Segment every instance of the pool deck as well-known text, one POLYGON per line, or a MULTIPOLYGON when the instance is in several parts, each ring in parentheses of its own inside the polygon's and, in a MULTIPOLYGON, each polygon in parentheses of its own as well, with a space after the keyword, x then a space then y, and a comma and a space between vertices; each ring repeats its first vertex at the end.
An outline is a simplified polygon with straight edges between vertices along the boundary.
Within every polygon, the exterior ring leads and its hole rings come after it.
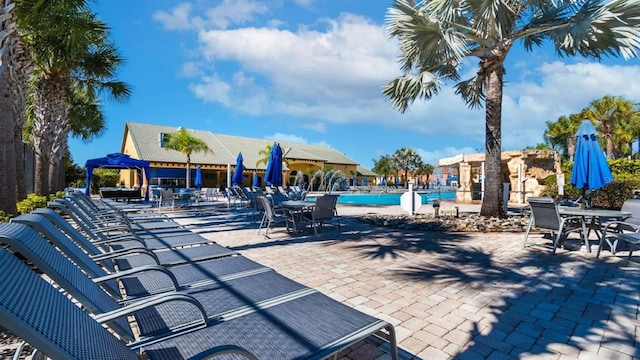
MULTIPOLYGON (((189 210, 167 211, 169 215, 198 233, 278 271, 282 274, 359 310, 390 322, 395 326, 402 359, 640 359, 640 250, 628 261, 626 251, 612 255, 607 251, 598 259, 575 246, 551 254, 550 241, 539 234, 532 235, 533 246, 522 248, 523 233, 459 233, 427 232, 375 227, 356 220, 357 215, 368 213, 395 215, 404 213, 399 206, 370 207, 354 206, 337 206, 343 226, 341 235, 327 228, 318 235, 292 236, 279 227, 270 231, 270 240, 256 234, 257 224, 247 220, 245 209, 228 208, 225 202, 197 204, 189 210)), ((387 346, 374 338, 369 338, 341 352, 340 360, 388 360, 387 346)), ((0 334, 0 357, 9 356, 16 343, 0 334)), ((446 203, 443 206, 458 206, 462 212, 479 212, 479 205, 446 203)), ((423 206, 418 212, 433 212, 432 206, 423 206)))
MULTIPOLYGON (((640 251, 628 261, 626 251, 612 255, 607 251, 598 259, 578 248, 560 249, 556 255, 551 254, 550 241, 539 234, 531 235, 533 246, 522 248, 523 233, 460 233, 426 232, 374 227, 356 220, 355 216, 365 213, 392 214, 404 213, 399 206, 372 207, 337 206, 343 226, 341 235, 327 229, 318 235, 293 236, 278 228, 270 231, 270 240, 256 233, 257 224, 247 223, 244 211, 221 207, 196 210, 189 214, 172 213, 176 220, 209 238, 275 270, 286 276, 366 313, 388 321, 395 326, 402 359, 640 359, 640 251)), ((340 359, 389 359, 387 348, 372 338, 342 352, 340 359)), ((479 212, 479 205, 448 203, 444 206, 459 206, 462 212, 479 212)), ((432 212, 432 206, 423 206, 418 212, 432 212)))

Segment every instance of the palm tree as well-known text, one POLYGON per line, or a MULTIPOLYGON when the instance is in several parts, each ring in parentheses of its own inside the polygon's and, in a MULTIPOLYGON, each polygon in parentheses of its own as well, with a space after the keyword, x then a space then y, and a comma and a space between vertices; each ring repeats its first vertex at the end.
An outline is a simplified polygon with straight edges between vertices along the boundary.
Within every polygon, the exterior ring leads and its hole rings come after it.
POLYGON ((434 168, 431 164, 421 163, 420 165, 415 168, 414 174, 417 176, 421 176, 425 175, 427 176, 427 180, 428 182, 428 178, 433 172, 434 168))
POLYGON ((592 102, 588 108, 582 111, 582 115, 593 122, 602 137, 605 141, 605 146, 607 159, 612 159, 620 157, 622 148, 632 141, 634 135, 626 131, 628 122, 633 118, 636 112, 633 102, 620 97, 607 95, 592 102))
POLYGON ((381 175, 384 179, 388 175, 394 171, 394 170, 391 163, 391 156, 389 155, 383 155, 376 161, 377 160, 372 160, 374 163, 374 167, 373 165, 372 171, 379 175, 381 175))
POLYGON ((503 80, 505 72, 504 63, 512 47, 519 39, 527 51, 548 41, 554 44, 557 53, 561 56, 581 55, 588 58, 599 59, 603 56, 637 57, 640 44, 640 0, 615 0, 604 3, 591 1, 552 1, 548 0, 522 1, 509 0, 499 1, 474 0, 466 1, 433 0, 428 1, 396 0, 387 12, 386 23, 389 36, 399 40, 402 75, 386 85, 382 92, 395 108, 404 113, 415 98, 429 99, 438 93, 441 84, 446 81, 457 81, 456 90, 471 108, 485 105, 485 146, 486 192, 480 214, 486 216, 505 216, 501 203, 502 198, 501 123, 503 80), (479 59, 479 69, 472 78, 460 81, 462 66, 465 58, 479 59))
POLYGON ((192 135, 184 128, 179 128, 177 133, 168 134, 168 140, 164 145, 165 150, 175 150, 185 154, 187 158, 186 167, 186 188, 190 188, 190 175, 191 153, 203 152, 206 153, 213 152, 204 141, 192 135))
POLYGON ((562 116, 555 122, 546 121, 547 129, 544 134, 544 139, 552 148, 560 153, 565 161, 573 161, 573 159, 577 143, 577 140, 575 135, 583 119, 582 114, 572 114, 568 116, 570 117, 562 116))
POLYGON ((408 176, 408 171, 416 168, 422 163, 422 159, 417 153, 415 149, 411 148, 402 148, 397 150, 391 157, 391 161, 392 167, 399 170, 403 170, 404 174, 405 187, 407 186, 408 176))
POLYGON ((68 0, 52 2, 43 2, 35 0, 23 0, 17 8, 20 34, 31 51, 35 65, 34 76, 31 85, 31 108, 28 114, 33 118, 33 143, 36 154, 36 193, 45 194, 63 188, 64 155, 67 148, 68 135, 72 128, 70 124, 71 101, 70 94, 79 89, 86 90, 90 99, 98 99, 99 94, 106 93, 111 99, 123 100, 129 97, 129 90, 126 84, 113 80, 117 68, 123 61, 108 39, 108 27, 100 21, 87 8, 84 0, 68 0))

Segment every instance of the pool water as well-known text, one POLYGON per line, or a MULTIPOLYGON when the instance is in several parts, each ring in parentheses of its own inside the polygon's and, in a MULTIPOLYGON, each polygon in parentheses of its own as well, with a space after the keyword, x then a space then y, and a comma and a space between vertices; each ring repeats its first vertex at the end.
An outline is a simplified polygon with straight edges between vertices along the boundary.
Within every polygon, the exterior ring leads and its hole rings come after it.
MULTIPOLYGON (((400 205, 400 198, 403 193, 368 193, 364 194, 339 194, 337 204, 360 205, 400 205)), ((436 192, 423 193, 419 193, 422 199, 422 204, 426 204, 431 203, 435 200, 455 200, 455 192, 436 192)), ((310 196, 306 200, 314 201, 316 197, 310 196)))

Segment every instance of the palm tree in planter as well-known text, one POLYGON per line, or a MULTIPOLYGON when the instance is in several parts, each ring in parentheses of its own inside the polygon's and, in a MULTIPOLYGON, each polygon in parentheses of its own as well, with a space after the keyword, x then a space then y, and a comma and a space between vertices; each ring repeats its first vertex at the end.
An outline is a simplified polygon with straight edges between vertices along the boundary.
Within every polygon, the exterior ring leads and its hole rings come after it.
POLYGON ((214 153, 213 152, 204 141, 192 135, 184 128, 179 128, 176 133, 167 134, 168 139, 164 146, 165 150, 175 150, 186 155, 187 160, 186 163, 186 188, 190 188, 190 174, 191 154, 199 152, 210 153, 214 153))
POLYGON ((505 216, 501 203, 502 198, 501 145, 501 112, 503 88, 504 63, 511 49, 519 41, 528 51, 545 43, 552 43, 559 56, 581 56, 597 60, 605 56, 637 57, 640 46, 640 0, 584 1, 562 0, 558 1, 542 0, 525 1, 509 0, 471 0, 465 1, 433 0, 427 1, 395 0, 386 17, 386 26, 390 37, 397 38, 401 53, 401 76, 384 86, 383 93, 395 108, 404 113, 416 98, 428 99, 437 94, 442 83, 448 81, 457 82, 456 91, 470 107, 485 106, 485 148, 486 192, 480 214, 486 216, 505 216), (474 58, 473 63, 479 63, 479 70, 469 79, 460 81, 461 71, 465 58, 474 58))

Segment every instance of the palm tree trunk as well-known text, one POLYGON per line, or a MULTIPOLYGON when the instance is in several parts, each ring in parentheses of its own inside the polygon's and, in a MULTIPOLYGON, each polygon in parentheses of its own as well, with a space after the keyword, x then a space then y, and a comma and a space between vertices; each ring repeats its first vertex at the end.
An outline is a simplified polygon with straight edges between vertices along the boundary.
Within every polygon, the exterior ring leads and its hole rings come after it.
POLYGON ((16 23, 12 12, 14 5, 11 0, 0 0, 0 130, 0 170, 0 210, 10 214, 16 214, 16 204, 17 200, 16 195, 16 169, 15 150, 12 131, 15 121, 12 101, 11 84, 11 63, 10 44, 15 37, 16 23))
POLYGON ((12 65, 9 66, 10 75, 12 80, 13 109, 15 118, 14 131, 15 156, 17 180, 17 197, 18 201, 26 199, 25 167, 24 166, 24 148, 22 132, 25 120, 24 116, 26 107, 28 87, 29 80, 33 72, 34 66, 29 50, 19 37, 14 37, 10 45, 10 50, 12 65))
POLYGON ((485 192, 481 208, 480 216, 490 216, 505 217, 502 205, 502 173, 501 150, 501 109, 503 85, 504 68, 501 62, 494 62, 486 71, 485 85, 486 91, 486 123, 485 154, 485 167, 486 175, 485 192))
MULTIPOLYGON (((9 131, 0 131, 0 185, 0 209, 8 214, 16 214, 16 191, 15 150, 13 140, 13 132, 9 131)), ((8 86, 8 71, 0 71, 0 129, 12 129, 14 124, 12 106, 8 86)), ((0 62, 4 63, 3 58, 0 58, 0 62)))

